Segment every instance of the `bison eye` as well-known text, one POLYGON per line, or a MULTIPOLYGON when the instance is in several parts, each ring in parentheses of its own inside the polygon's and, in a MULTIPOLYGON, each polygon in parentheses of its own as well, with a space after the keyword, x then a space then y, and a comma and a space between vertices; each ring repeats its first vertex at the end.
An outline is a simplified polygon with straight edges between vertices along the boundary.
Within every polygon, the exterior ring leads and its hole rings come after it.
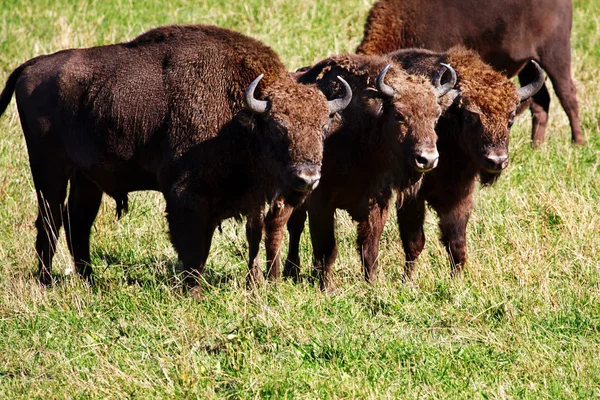
POLYGON ((274 139, 280 140, 287 136, 287 129, 281 125, 277 124, 272 124, 270 129, 269 130, 270 136, 274 139))
POLYGON ((330 131, 330 125, 329 123, 322 125, 321 134, 323 139, 324 139, 329 135, 330 131))
POLYGON ((405 121, 405 117, 401 114, 399 113, 395 113, 394 118, 397 122, 403 122, 405 121))
POLYGON ((472 112, 468 112, 464 114, 464 119, 467 124, 475 124, 479 122, 479 118, 478 114, 472 112))
POLYGON ((515 113, 512 113, 509 117, 508 125, 508 129, 510 129, 513 125, 515 121, 515 113))

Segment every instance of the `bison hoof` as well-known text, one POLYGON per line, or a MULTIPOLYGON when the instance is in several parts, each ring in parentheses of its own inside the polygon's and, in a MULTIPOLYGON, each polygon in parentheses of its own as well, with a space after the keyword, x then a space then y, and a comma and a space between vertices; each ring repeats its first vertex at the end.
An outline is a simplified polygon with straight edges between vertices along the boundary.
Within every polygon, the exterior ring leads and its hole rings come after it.
POLYGON ((190 288, 189 293, 190 297, 194 300, 198 302, 202 301, 204 299, 202 286, 198 284, 196 284, 196 285, 190 288))
POLYGON ((263 271, 257 270, 259 271, 252 271, 248 274, 247 279, 247 285, 248 289, 254 289, 260 286, 264 283, 264 276, 262 272, 263 271))

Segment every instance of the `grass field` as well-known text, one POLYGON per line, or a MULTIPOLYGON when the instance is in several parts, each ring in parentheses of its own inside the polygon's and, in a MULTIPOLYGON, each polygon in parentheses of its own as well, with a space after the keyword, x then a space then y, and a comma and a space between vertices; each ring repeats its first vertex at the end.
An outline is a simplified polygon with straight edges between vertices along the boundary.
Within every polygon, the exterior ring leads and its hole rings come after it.
MULTIPOLYGON (((576 0, 572 41, 574 70, 578 90, 583 128, 589 144, 584 148, 572 148, 567 118, 553 97, 548 142, 536 151, 529 146, 530 115, 523 116, 512 130, 510 166, 496 186, 477 193, 477 203, 468 232, 469 263, 466 275, 451 280, 444 248, 437 242, 436 218, 429 216, 426 225, 427 243, 412 283, 402 284, 400 278, 404 257, 394 222, 390 221, 384 233, 381 252, 382 270, 378 285, 365 285, 354 248, 355 226, 345 213, 338 213, 339 258, 335 264, 337 291, 325 295, 312 285, 283 283, 246 291, 246 247, 242 224, 227 220, 213 242, 206 276, 209 286, 202 302, 193 302, 173 276, 178 261, 168 239, 162 197, 155 193, 130 194, 130 214, 117 222, 113 201, 105 199, 93 230, 92 258, 98 281, 93 287, 73 275, 64 236, 54 261, 59 284, 49 290, 40 289, 35 276, 34 227, 36 204, 26 150, 14 102, 0 120, 0 398, 239 398, 600 398, 600 0, 576 0)), ((170 23, 213 23, 257 37, 273 47, 291 69, 337 53, 352 51, 360 40, 366 14, 373 0, 306 1, 276 0, 219 1, 215 0, 0 0, 0 83, 20 63, 34 56, 65 48, 98 45, 130 39, 149 28, 170 23)), ((303 237, 303 266, 309 266, 310 242, 303 237)))

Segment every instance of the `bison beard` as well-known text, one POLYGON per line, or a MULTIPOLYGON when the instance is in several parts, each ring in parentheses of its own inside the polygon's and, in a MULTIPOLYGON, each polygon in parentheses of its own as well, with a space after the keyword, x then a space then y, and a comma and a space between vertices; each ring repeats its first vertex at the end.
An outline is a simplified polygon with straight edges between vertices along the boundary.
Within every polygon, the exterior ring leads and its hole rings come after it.
MULTIPOLYGON (((550 77, 555 91, 570 121, 573 143, 584 145, 585 141, 581 131, 576 90, 571 75, 571 55, 570 40, 572 20, 572 0, 497 1, 481 3, 476 12, 472 12, 474 2, 459 0, 431 0, 426 3, 416 0, 379 0, 370 11, 364 29, 364 37, 356 52, 360 54, 385 54, 401 49, 416 47, 444 52, 457 45, 463 45, 477 51, 486 62, 509 77, 517 75, 523 86, 535 80, 536 70, 528 61, 532 59, 538 61, 550 77), (448 15, 452 15, 452 23, 448 24, 448 15)), ((532 140, 535 147, 544 141, 548 117, 550 98, 547 88, 544 84, 531 102, 532 124, 532 140)))
POLYGON ((331 114, 341 110, 350 102, 351 93, 348 89, 341 98, 328 102, 318 87, 296 84, 272 50, 258 41, 219 27, 198 25, 161 27, 145 33, 130 42, 86 49, 71 49, 29 60, 12 73, 0 98, 0 113, 4 112, 14 91, 25 138, 39 206, 36 245, 41 283, 51 283, 52 259, 59 231, 64 221, 68 244, 78 273, 91 278, 89 235, 104 192, 117 199, 117 214, 127 209, 127 192, 139 190, 160 190, 166 198, 170 237, 192 285, 203 271, 215 228, 224 218, 248 215, 247 234, 250 251, 249 265, 252 279, 260 279, 262 273, 257 267, 257 256, 262 228, 262 210, 265 202, 277 194, 303 200, 296 192, 310 190, 318 180, 322 157, 322 136, 331 114), (70 185, 68 203, 64 206, 68 181, 70 185))

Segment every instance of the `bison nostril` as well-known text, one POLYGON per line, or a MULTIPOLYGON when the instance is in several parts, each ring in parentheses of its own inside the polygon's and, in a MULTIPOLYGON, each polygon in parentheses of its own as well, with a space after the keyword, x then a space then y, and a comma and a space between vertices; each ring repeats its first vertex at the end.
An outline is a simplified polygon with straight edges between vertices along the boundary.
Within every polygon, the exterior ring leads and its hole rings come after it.
POLYGON ((414 155, 414 166, 417 171, 422 172, 426 172, 436 167, 438 162, 439 156, 437 149, 433 151, 423 151, 419 152, 414 155))
POLYGON ((501 171, 507 166, 508 162, 508 154, 504 153, 499 154, 494 153, 486 155, 485 160, 486 168, 492 171, 501 171))
POLYGON ((321 175, 318 171, 310 170, 300 170, 295 173, 293 177, 292 184, 293 188, 298 191, 308 191, 313 190, 317 187, 320 180, 321 175))

